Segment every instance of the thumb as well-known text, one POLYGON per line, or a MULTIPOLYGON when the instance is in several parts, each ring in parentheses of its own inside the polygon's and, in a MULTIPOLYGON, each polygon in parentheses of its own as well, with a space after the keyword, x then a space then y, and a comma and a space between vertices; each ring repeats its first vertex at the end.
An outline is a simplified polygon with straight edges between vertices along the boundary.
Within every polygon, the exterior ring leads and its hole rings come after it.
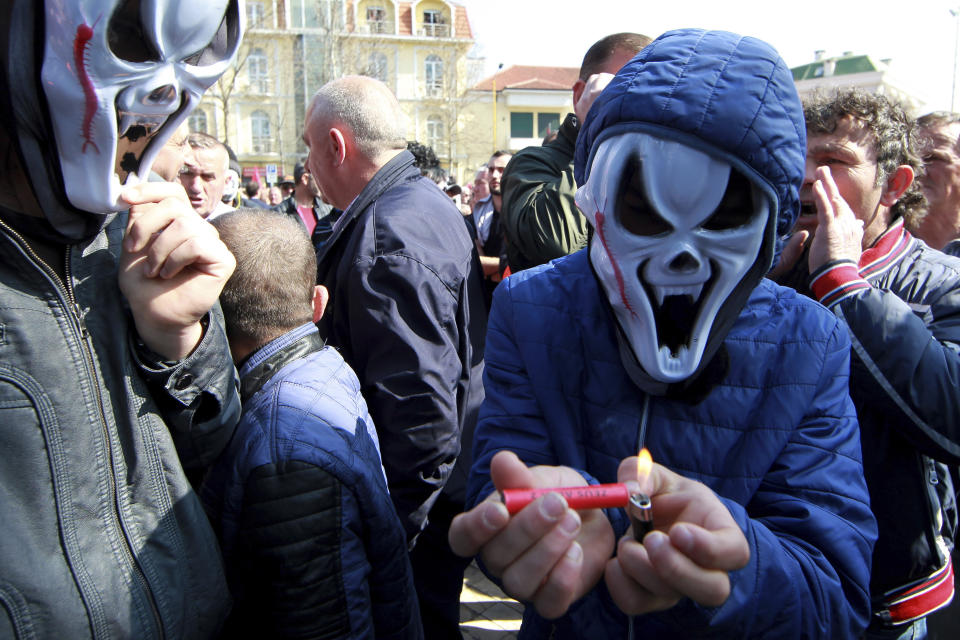
POLYGON ((495 454, 490 463, 490 472, 491 478, 497 490, 516 488, 528 488, 534 486, 535 478, 533 473, 518 457, 513 451, 502 450, 495 454))

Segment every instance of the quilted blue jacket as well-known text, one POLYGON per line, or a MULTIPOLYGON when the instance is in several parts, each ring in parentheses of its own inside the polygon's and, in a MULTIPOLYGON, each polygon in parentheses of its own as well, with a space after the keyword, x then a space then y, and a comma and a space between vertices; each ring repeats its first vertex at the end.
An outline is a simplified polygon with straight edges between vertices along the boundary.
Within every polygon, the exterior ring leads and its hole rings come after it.
MULTIPOLYGON (((474 443, 475 460, 468 489, 470 507, 494 490, 489 478, 489 461, 498 450, 513 450, 528 465, 565 465, 578 470, 592 483, 616 482, 619 462, 646 445, 655 461, 711 487, 723 500, 747 536, 751 559, 747 567, 731 574, 732 594, 721 608, 707 609, 685 600, 667 612, 636 619, 637 637, 852 638, 866 626, 870 608, 868 591, 871 552, 877 533, 862 472, 859 432, 848 390, 849 340, 842 324, 821 306, 766 279, 757 287, 724 343, 731 364, 724 380, 699 404, 646 396, 629 380, 620 359, 612 316, 583 251, 510 277, 496 289, 486 348, 485 397, 474 443), (649 402, 646 425, 641 424, 645 401, 649 402)), ((558 621, 544 621, 528 606, 521 638, 626 638, 627 618, 616 609, 602 582, 558 621)), ((617 537, 629 527, 623 510, 608 510, 617 537)))
MULTIPOLYGON (((646 445, 654 460, 715 490, 744 531, 751 550, 749 565, 731 574, 731 595, 723 606, 709 610, 685 599, 669 610, 635 619, 635 637, 856 638, 868 622, 870 559, 877 533, 864 480, 858 427, 848 388, 850 344, 845 327, 820 305, 760 277, 774 260, 776 237, 790 229, 797 214, 805 151, 804 122, 790 73, 774 50, 761 41, 728 33, 685 30, 661 35, 621 70, 595 102, 578 137, 575 164, 576 180, 583 185, 599 142, 619 132, 642 131, 681 142, 732 163, 769 197, 772 207, 763 251, 754 265, 739 313, 732 306, 718 359, 728 360, 727 372, 695 399, 688 392, 647 396, 629 378, 618 351, 616 319, 593 274, 586 250, 510 277, 497 290, 490 316, 486 348, 485 397, 474 442, 475 459, 468 491, 471 506, 490 493, 489 461, 498 450, 513 449, 526 464, 565 465, 578 470, 591 482, 616 482, 618 463, 646 445)), ((602 581, 557 621, 545 621, 527 608, 521 638, 621 638, 627 636, 628 620, 614 605, 602 581)), ((618 537, 628 526, 623 510, 607 511, 618 537)))
POLYGON ((388 493, 375 432, 355 374, 334 349, 323 346, 315 326, 309 322, 258 349, 240 369, 243 416, 233 439, 204 482, 201 495, 221 542, 229 584, 236 603, 223 637, 278 638, 367 638, 420 639, 422 633, 403 530, 388 493))

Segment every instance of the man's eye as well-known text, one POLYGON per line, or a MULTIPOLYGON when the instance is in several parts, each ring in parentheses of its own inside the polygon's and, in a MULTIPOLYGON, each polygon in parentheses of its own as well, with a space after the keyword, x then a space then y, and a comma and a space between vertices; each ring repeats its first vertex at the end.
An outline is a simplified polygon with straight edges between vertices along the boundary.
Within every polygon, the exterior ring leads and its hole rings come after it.
POLYGON ((751 194, 751 187, 747 178, 737 170, 731 169, 730 176, 724 196, 714 212, 701 226, 704 230, 719 231, 740 227, 749 223, 755 214, 751 194))
POLYGON ((658 213, 649 203, 643 184, 640 160, 632 155, 627 163, 621 176, 616 203, 616 215, 622 226, 631 233, 642 236, 655 236, 669 233, 674 230, 673 226, 658 213))

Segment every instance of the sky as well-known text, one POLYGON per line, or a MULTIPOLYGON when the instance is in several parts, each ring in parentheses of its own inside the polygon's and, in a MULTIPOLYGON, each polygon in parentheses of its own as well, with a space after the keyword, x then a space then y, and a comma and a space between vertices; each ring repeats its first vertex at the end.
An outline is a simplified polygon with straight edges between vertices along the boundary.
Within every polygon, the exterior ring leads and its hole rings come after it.
MULTIPOLYGON (((790 68, 813 61, 815 50, 825 50, 825 56, 838 56, 848 51, 868 55, 877 60, 891 58, 890 73, 900 86, 926 101, 925 111, 951 109, 959 17, 951 15, 951 8, 960 14, 960 0, 797 0, 793 2, 740 0, 489 0, 459 0, 467 9, 476 42, 474 54, 486 57, 485 75, 493 75, 498 64, 578 67, 587 48, 605 35, 629 30, 654 37, 667 30, 688 27, 725 30, 760 38, 774 46, 790 68)), ((960 112, 960 87, 953 107, 960 112)))

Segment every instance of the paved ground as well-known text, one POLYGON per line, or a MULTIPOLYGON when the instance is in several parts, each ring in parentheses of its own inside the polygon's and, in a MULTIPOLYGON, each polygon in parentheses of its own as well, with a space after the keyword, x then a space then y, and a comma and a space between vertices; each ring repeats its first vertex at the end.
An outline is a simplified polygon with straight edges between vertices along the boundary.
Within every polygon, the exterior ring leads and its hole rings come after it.
POLYGON ((465 640, 502 640, 516 638, 520 625, 523 608, 518 602, 509 598, 478 569, 475 563, 471 563, 465 573, 464 587, 461 596, 461 632, 465 640))

